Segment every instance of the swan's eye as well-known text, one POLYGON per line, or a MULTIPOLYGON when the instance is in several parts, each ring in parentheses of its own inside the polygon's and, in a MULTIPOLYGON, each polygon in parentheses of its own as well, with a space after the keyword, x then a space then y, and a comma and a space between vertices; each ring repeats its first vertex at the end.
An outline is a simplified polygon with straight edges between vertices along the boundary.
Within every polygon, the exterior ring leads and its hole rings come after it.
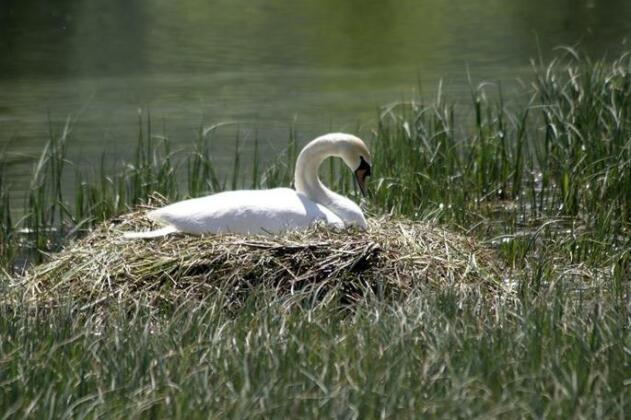
POLYGON ((356 171, 362 171, 366 174, 364 175, 367 176, 371 175, 371 167, 369 163, 365 160, 363 156, 360 156, 360 164, 356 171))

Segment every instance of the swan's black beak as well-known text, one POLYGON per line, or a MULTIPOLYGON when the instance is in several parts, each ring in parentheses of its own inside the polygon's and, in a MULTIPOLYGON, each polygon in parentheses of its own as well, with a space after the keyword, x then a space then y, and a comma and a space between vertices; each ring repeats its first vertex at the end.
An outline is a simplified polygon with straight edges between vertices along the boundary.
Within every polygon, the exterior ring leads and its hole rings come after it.
POLYGON ((365 161, 363 157, 360 157, 361 161, 360 165, 355 171, 355 177, 361 192, 363 196, 367 196, 367 191, 365 182, 367 177, 371 175, 371 166, 365 161))

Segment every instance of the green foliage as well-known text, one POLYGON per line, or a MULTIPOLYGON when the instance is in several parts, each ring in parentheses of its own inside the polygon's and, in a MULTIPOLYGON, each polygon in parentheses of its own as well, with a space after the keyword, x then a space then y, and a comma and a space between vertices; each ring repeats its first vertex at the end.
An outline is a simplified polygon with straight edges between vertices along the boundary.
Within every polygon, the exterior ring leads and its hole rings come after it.
POLYGON ((4 366, 0 372, 0 406, 10 416, 63 417, 101 416, 124 417, 154 416, 175 418, 220 417, 410 417, 427 416, 447 418, 484 416, 569 418, 624 417, 631 407, 628 391, 631 338, 627 319, 616 309, 569 299, 562 290, 551 288, 545 295, 527 302, 496 305, 449 289, 438 295, 420 292, 410 300, 394 306, 371 300, 347 315, 333 304, 287 310, 284 301, 262 291, 235 315, 227 315, 218 301, 178 307, 165 316, 140 303, 135 309, 110 307, 106 313, 74 311, 68 307, 30 314, 4 309, 0 317, 0 356, 4 366))

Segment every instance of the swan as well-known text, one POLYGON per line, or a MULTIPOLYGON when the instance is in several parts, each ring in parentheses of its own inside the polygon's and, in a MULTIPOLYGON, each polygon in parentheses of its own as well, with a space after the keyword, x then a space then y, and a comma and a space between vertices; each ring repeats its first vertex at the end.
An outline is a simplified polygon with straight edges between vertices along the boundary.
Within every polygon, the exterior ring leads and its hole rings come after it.
POLYGON ((278 188, 262 190, 243 190, 222 192, 207 196, 177 202, 149 212, 147 217, 166 226, 162 228, 146 232, 128 232, 123 235, 127 238, 154 238, 177 232, 196 234, 214 233, 273 234, 285 231, 305 229, 314 223, 320 221, 331 227, 338 228, 353 226, 365 231, 367 225, 366 220, 359 206, 348 198, 335 193, 324 186, 318 176, 319 167, 327 157, 340 157, 353 172, 362 195, 366 194, 366 177, 371 175, 371 155, 365 143, 354 135, 342 133, 329 133, 316 138, 307 144, 301 151, 296 162, 294 177, 294 188, 278 188))

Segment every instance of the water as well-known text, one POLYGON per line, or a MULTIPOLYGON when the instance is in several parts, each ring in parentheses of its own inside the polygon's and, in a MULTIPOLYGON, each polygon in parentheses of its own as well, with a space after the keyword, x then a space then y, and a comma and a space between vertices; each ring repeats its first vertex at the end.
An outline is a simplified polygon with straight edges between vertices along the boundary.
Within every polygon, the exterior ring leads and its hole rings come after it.
POLYGON ((631 30, 631 3, 627 0, 475 0, 378 0, 307 0, 298 3, 290 0, 152 1, 5 0, 0 3, 0 145, 8 162, 5 175, 17 193, 26 187, 33 162, 48 137, 49 126, 60 128, 69 116, 73 121, 69 158, 85 166, 98 162, 103 152, 113 161, 130 158, 138 127, 138 110, 150 111, 155 132, 167 135, 182 150, 189 148, 199 127, 227 120, 237 123, 219 130, 215 149, 218 165, 227 164, 238 131, 246 152, 255 136, 261 141, 259 150, 269 158, 286 144, 289 128, 294 126, 301 140, 335 129, 369 134, 378 106, 411 97, 420 84, 425 94, 433 92, 441 78, 451 97, 468 99, 467 70, 475 84, 484 79, 509 86, 518 78, 528 78, 530 59, 541 53, 550 58, 554 46, 577 44, 593 56, 614 55, 624 49, 631 30))

